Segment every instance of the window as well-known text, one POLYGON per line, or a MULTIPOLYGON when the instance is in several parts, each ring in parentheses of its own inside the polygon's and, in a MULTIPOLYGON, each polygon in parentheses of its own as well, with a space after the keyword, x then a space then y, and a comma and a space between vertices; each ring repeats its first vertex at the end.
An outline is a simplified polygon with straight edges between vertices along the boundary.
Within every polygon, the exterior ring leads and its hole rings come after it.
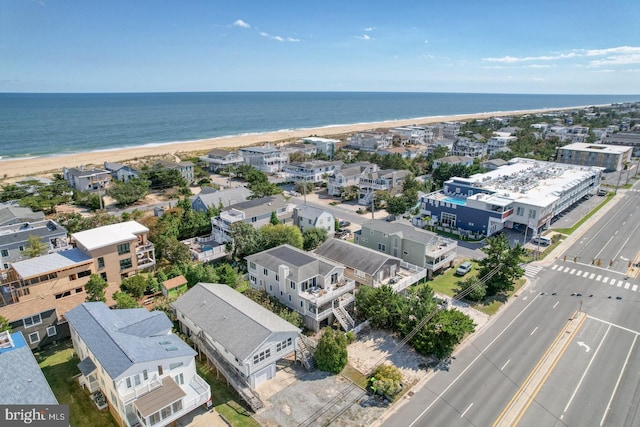
POLYGON ((127 388, 131 388, 132 386, 131 378, 129 377, 128 376, 125 380, 126 386, 127 388))
POLYGON ((161 376, 163 375, 163 370, 162 365, 158 365, 158 375, 161 376))
POLYGON ((250 262, 249 264, 249 268, 252 270, 255 270, 256 268, 256 264, 254 262, 250 262))
POLYGON ((257 364, 270 357, 270 349, 267 349, 256 355, 254 355, 254 361, 253 359, 254 364, 257 364))
POLYGON ((288 296, 289 301, 292 301, 292 297, 293 296, 289 295, 288 296))
POLYGON ((451 214, 447 212, 442 212, 441 222, 443 226, 450 227, 455 227, 456 223, 456 218, 458 217, 454 214, 451 214))
POLYGON ((32 344, 36 343, 40 341, 38 332, 33 332, 28 335, 29 341, 32 344))
POLYGON ((516 210, 516 215, 520 216, 524 216, 524 208, 522 207, 517 207, 516 210))
POLYGON ((378 244, 378 250, 381 251, 385 251, 386 249, 386 245, 379 243, 378 244))
POLYGON ((47 327, 46 332, 47 330, 47 336, 50 337, 55 336, 57 332, 56 327, 54 326, 49 326, 51 327, 47 327))
POLYGON ((170 365, 169 369, 172 370, 177 368, 183 366, 183 362, 177 362, 179 363, 174 363, 170 364, 170 365))
POLYGON ((25 250, 24 246, 20 245, 19 247, 19 251, 22 252, 25 250))
POLYGON ((106 281, 107 280, 107 276, 105 272, 101 272, 103 273, 100 273, 100 277, 104 280, 106 281))
POLYGON ((89 270, 85 270, 87 271, 83 271, 79 272, 77 276, 78 278, 90 276, 91 275, 91 271, 89 270))
POLYGON ((408 255, 409 254, 408 251, 403 251, 404 256, 405 255, 408 255))
POLYGON ((268 276, 268 271, 265 267, 263 270, 263 274, 266 276, 268 276))
POLYGON ((529 213, 528 218, 536 218, 537 211, 533 209, 529 209, 529 213))
POLYGON ((168 406, 163 408, 160 410, 161 414, 162 420, 171 416, 171 406, 168 406))
POLYGON ((43 323, 42 322, 41 316, 42 315, 38 314, 33 316, 26 318, 23 319, 23 323, 26 329, 27 328, 43 323))
POLYGON ((119 261, 120 265, 120 270, 123 270, 128 269, 132 267, 132 263, 131 258, 127 258, 119 261))
POLYGON ((149 416, 149 423, 150 425, 154 425, 160 422, 160 414, 161 413, 157 412, 149 416))
POLYGON ((7 249, 2 249, 1 252, 1 256, 6 257, 8 257, 9 254, 7 249))
POLYGON ((130 247, 129 243, 124 243, 117 246, 118 254, 121 255, 125 254, 130 252, 130 247))
POLYGON ((292 281, 290 283, 290 288, 294 290, 296 289, 296 283, 292 281))
POLYGON ((182 402, 180 399, 172 404, 172 409, 174 413, 178 412, 182 410, 182 402))
POLYGON ((105 267, 104 257, 98 257, 97 260, 98 268, 101 269, 105 267))
POLYGON ((357 277, 361 278, 365 278, 365 273, 361 271, 356 269, 354 272, 354 275, 357 277))
POLYGON ((180 385, 183 385, 184 383, 183 373, 180 373, 180 374, 174 377, 175 382, 180 385))
POLYGON ((275 279, 278 283, 279 279, 279 275, 277 273, 275 276, 275 279))
POLYGON ((252 224, 253 223, 257 222, 257 217, 252 217, 251 220, 252 224))

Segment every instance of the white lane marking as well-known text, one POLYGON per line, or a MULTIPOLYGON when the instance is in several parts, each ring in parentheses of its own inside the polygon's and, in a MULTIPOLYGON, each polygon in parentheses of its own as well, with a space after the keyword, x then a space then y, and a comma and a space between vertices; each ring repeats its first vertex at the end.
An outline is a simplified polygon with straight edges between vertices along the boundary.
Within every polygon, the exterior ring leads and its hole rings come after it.
POLYGON ((582 376, 568 402, 565 407, 563 412, 566 412, 575 396, 589 370, 592 363, 600 349, 603 343, 611 328, 611 325, 609 325, 606 331, 597 348, 589 362, 582 376))
POLYGON ((556 270, 559 266, 556 264, 554 264, 551 269, 554 270, 556 270))
POLYGON ((537 331, 538 327, 535 327, 531 333, 530 332, 530 336, 532 335, 537 331))
POLYGON ((591 280, 595 277, 595 273, 591 273, 589 276, 590 281, 591 280))
POLYGON ((553 307, 555 310, 556 307, 559 303, 559 301, 558 301, 553 305, 552 309, 553 307))
POLYGON ((564 271, 565 273, 571 271, 569 270, 575 271, 575 269, 572 270, 570 267, 565 267, 564 271))
POLYGON ((586 278, 589 274, 589 272, 587 271, 585 271, 582 276, 582 277, 586 278))
MULTIPOLYGON (((574 274, 576 270, 575 268, 573 269, 571 269, 569 273, 572 274, 574 274)), ((566 273, 566 270, 565 271, 566 273)))
POLYGON ((510 358, 509 360, 507 360, 505 364, 502 366, 501 370, 504 370, 509 363, 510 362, 510 358))
POLYGON ((608 284, 607 283, 609 279, 608 277, 604 277, 602 281, 604 284, 608 284))
POLYGON ((510 327, 532 304, 538 298, 537 294, 509 323, 487 346, 483 349, 479 353, 454 380, 450 382, 448 386, 417 416, 413 422, 408 425, 408 427, 413 427, 421 417, 431 409, 435 403, 439 401, 445 393, 449 391, 466 372, 472 368, 472 367, 478 359, 486 357, 486 352, 510 327))
POLYGON ((617 287, 621 287, 623 283, 622 280, 619 280, 617 284, 617 287))
POLYGON ((598 275, 596 278, 596 281, 600 281, 602 277, 602 275, 598 275))
POLYGON ((461 415, 460 417, 463 418, 467 412, 473 405, 473 403, 471 403, 467 408, 461 415))
POLYGON ((603 426, 604 423, 611 406, 611 404, 614 398, 625 370, 627 365, 633 349, 637 340, 638 336, 636 334, 633 341, 628 353, 617 381, 606 409, 604 413, 601 421, 600 426, 603 426))
POLYGON ((630 332, 636 335, 640 335, 640 331, 637 331, 621 326, 605 320, 601 319, 588 315, 588 317, 596 321, 606 324, 610 325, 617 328, 625 331, 630 332))
POLYGON ((630 285, 630 284, 628 281, 626 284, 625 282, 624 289, 629 289, 630 285))
POLYGON ((638 286, 639 285, 633 285, 632 290, 633 291, 635 292, 637 290, 638 286))

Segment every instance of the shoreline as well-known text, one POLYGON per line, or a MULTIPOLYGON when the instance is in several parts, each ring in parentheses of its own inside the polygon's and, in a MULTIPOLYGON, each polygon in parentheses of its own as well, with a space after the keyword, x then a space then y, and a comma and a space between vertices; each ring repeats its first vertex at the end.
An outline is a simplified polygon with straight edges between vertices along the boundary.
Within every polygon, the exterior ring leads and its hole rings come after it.
MULTIPOLYGON (((572 107, 550 108, 531 110, 499 111, 493 112, 426 117, 351 124, 329 125, 312 128, 292 129, 225 136, 194 140, 159 143, 150 143, 134 147, 112 148, 77 153, 17 158, 0 158, 0 181, 6 181, 27 176, 60 172, 63 166, 74 167, 92 165, 102 168, 105 161, 112 162, 125 162, 145 158, 170 154, 205 152, 216 148, 234 149, 261 144, 266 142, 277 143, 292 139, 298 139, 312 135, 322 137, 345 134, 374 129, 385 129, 402 126, 440 123, 448 121, 459 121, 497 117, 532 114, 570 110, 584 108, 589 106, 576 106, 572 107)), ((609 106, 613 104, 604 104, 597 107, 609 106)))

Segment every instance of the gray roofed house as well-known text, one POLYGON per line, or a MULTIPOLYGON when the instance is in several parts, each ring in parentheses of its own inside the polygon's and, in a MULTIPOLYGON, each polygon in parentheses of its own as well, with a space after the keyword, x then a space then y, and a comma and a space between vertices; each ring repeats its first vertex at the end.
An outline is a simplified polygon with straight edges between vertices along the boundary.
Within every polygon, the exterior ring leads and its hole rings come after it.
POLYGON ((361 284, 377 287, 384 285, 390 285, 398 292, 426 277, 426 269, 406 262, 399 258, 339 239, 331 238, 314 250, 315 254, 346 266, 345 276, 361 284))
POLYGON ((81 361, 78 365, 80 371, 79 382, 91 392, 100 390, 112 407, 111 413, 119 424, 132 425, 138 422, 144 425, 167 425, 206 402, 210 397, 210 386, 196 374, 194 355, 198 354, 177 336, 171 333, 173 324, 162 311, 150 312, 144 308, 111 310, 103 302, 86 302, 65 313, 70 327, 74 349, 81 361))
POLYGON ((36 276, 53 271, 67 269, 81 264, 85 264, 94 259, 92 257, 78 249, 74 248, 65 251, 57 252, 28 259, 12 263, 12 268, 20 275, 22 279, 27 279, 31 277, 36 276))
POLYGON ((44 220, 45 216, 43 212, 34 212, 29 208, 23 207, 16 205, 0 204, 0 226, 10 225, 25 222, 34 222, 44 220))
POLYGON ((317 207, 306 205, 295 206, 293 210, 293 223, 300 228, 302 232, 310 228, 320 228, 326 230, 328 235, 331 236, 335 233, 335 217, 330 211, 317 207))
POLYGON ((104 162, 104 168, 111 173, 113 179, 122 181, 127 182, 132 179, 140 177, 140 172, 130 166, 121 164, 116 162, 104 162))
POLYGON ((355 281, 344 277, 345 266, 288 245, 282 245, 246 257, 249 274, 249 280, 252 287, 264 290, 283 304, 300 313, 303 317, 306 327, 313 330, 319 330, 322 326, 331 324, 334 318, 338 319, 343 328, 348 331, 354 327, 354 322, 346 310, 354 300, 355 281))
POLYGON ((241 186, 238 187, 211 192, 201 193, 195 196, 191 197, 191 205, 193 210, 198 211, 205 211, 210 207, 218 208, 221 204, 224 207, 228 207, 246 201, 251 196, 252 192, 248 188, 241 186))
POLYGON ((5 331, 0 334, 0 391, 0 404, 5 405, 45 405, 50 404, 54 405, 58 403, 32 352, 26 342, 21 332, 13 332, 5 331))
POLYGON ((20 223, 2 226, 0 226, 0 267, 7 269, 10 263, 29 258, 29 255, 24 251, 28 246, 30 237, 37 237, 43 246, 43 253, 50 253, 67 249, 71 247, 68 240, 67 234, 67 230, 52 220, 43 220, 41 221, 20 223))
POLYGON ((356 244, 394 256, 414 265, 427 268, 427 277, 431 278, 434 273, 448 266, 452 266, 456 256, 457 242, 422 229, 402 221, 389 222, 382 220, 368 220, 362 223, 362 229, 354 233, 356 244))
POLYGON ((239 371, 240 378, 228 378, 235 387, 243 387, 236 380, 253 388, 259 384, 274 377, 276 372, 276 361, 291 354, 296 349, 296 340, 301 330, 225 284, 199 283, 171 304, 175 310, 183 332, 190 336, 199 347, 205 348, 209 347, 216 351, 205 350, 205 354, 219 366, 228 367, 230 372, 239 371))
POLYGON ((99 169, 86 169, 83 165, 78 168, 71 168, 63 167, 63 177, 68 182, 70 187, 80 191, 99 191, 105 188, 109 183, 111 179, 111 175, 108 171, 99 169))
POLYGON ((202 156, 198 159, 208 165, 209 170, 212 172, 218 172, 221 170, 235 167, 245 162, 241 153, 219 149, 213 149, 206 156, 202 156))

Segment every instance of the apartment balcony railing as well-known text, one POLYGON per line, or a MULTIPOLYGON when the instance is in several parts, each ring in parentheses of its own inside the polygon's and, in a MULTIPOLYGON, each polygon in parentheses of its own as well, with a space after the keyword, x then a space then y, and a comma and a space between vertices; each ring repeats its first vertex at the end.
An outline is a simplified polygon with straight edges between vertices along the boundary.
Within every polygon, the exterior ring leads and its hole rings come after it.
POLYGON ((145 394, 149 392, 162 385, 162 382, 158 375, 154 374, 151 378, 151 380, 137 387, 134 387, 131 391, 121 395, 121 402, 125 405, 145 394))
POLYGON ((332 285, 327 289, 316 287, 303 291, 299 292, 299 296, 315 306, 319 307, 339 297, 344 294, 355 290, 355 281, 343 278, 337 283, 332 285))

